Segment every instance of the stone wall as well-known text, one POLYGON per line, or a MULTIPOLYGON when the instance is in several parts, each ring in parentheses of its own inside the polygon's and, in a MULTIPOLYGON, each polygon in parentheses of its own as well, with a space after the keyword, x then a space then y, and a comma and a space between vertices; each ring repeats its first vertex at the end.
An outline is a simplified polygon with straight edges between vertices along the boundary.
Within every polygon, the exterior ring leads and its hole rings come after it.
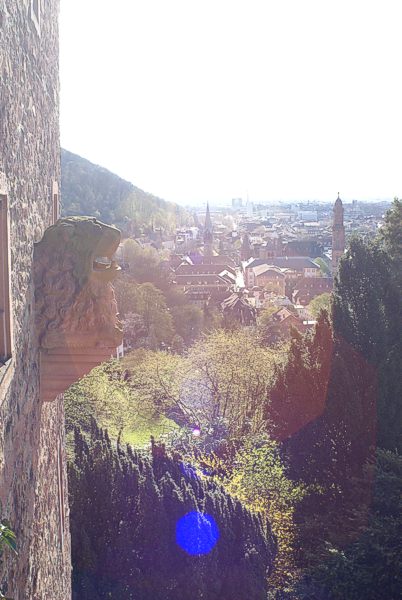
POLYGON ((34 328, 32 265, 33 245, 53 221, 52 183, 60 180, 58 48, 58 22, 59 0, 42 0, 39 24, 35 19, 31 0, 0 0, 0 169, 7 188, 10 214, 11 290, 12 301, 13 353, 11 364, 0 373, 0 515, 8 518, 17 535, 19 552, 18 559, 5 552, 0 571, 0 587, 7 582, 7 595, 17 600, 66 600, 70 598, 70 546, 66 494, 67 484, 64 449, 64 419, 62 398, 42 405, 39 401, 38 351, 34 328))

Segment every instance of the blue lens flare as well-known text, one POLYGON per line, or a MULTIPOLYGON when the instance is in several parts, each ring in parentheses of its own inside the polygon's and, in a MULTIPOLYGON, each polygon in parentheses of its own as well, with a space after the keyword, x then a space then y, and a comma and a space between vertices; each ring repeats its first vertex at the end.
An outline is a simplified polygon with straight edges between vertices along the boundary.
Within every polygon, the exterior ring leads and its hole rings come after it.
POLYGON ((210 515, 194 511, 185 515, 177 522, 176 529, 176 541, 179 546, 190 555, 197 556, 207 554, 213 549, 219 538, 219 530, 214 518, 210 515))

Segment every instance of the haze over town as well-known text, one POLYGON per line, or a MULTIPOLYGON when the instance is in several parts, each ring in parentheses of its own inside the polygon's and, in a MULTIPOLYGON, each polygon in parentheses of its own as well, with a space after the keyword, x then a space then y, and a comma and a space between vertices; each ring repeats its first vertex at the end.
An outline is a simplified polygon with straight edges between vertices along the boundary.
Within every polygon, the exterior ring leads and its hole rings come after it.
POLYGON ((317 1, 279 3, 254 1, 207 0, 202 2, 148 0, 144 2, 120 0, 112 6, 105 0, 64 0, 61 5, 61 145, 111 170, 140 187, 163 198, 183 204, 228 203, 237 196, 260 202, 320 200, 333 202, 339 190, 344 201, 390 199, 401 194, 401 145, 402 124, 399 103, 401 84, 398 76, 400 5, 396 2, 339 2, 331 5, 317 1))

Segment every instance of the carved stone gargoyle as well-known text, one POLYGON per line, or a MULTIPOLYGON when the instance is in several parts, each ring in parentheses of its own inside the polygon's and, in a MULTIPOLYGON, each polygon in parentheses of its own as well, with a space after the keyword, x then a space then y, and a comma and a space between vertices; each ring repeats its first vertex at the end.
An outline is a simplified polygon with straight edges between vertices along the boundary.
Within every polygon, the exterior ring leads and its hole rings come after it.
POLYGON ((67 217, 59 220, 46 230, 41 241, 34 245, 35 318, 40 356, 40 396, 43 401, 52 401, 72 384, 102 362, 110 358, 122 341, 122 328, 117 316, 117 307, 111 282, 120 268, 112 259, 120 242, 120 232, 115 228, 104 224, 91 217, 67 217))

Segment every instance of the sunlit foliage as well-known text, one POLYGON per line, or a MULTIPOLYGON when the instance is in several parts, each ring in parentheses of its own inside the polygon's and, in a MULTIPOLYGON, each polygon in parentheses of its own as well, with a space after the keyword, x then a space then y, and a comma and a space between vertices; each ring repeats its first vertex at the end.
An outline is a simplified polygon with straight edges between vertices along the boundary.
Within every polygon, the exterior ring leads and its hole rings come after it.
POLYGON ((324 310, 329 314, 331 313, 331 306, 332 298, 330 293, 324 293, 319 295, 312 299, 308 306, 309 311, 313 317, 318 318, 321 312, 324 310))
POLYGON ((293 584, 298 571, 295 558, 296 530, 294 519, 294 509, 307 491, 300 485, 291 481, 287 475, 280 453, 280 445, 262 434, 261 436, 248 439, 236 456, 233 468, 224 485, 228 492, 239 498, 244 505, 254 511, 264 514, 278 540, 278 554, 275 564, 275 569, 270 581, 271 585, 285 590, 293 584))
POLYGON ((140 316, 146 333, 141 335, 144 339, 144 346, 155 350, 163 345, 168 346, 174 334, 173 321, 171 314, 166 305, 165 297, 162 292, 150 283, 139 284, 127 278, 119 280, 116 284, 115 291, 118 304, 123 320, 127 314, 132 313, 140 316))

